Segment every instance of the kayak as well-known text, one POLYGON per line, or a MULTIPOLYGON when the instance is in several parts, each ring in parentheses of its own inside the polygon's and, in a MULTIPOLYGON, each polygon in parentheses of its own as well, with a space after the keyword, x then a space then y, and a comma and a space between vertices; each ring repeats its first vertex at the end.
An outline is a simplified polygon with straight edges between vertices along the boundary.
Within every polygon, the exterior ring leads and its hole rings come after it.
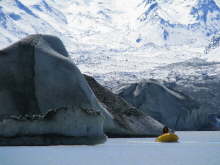
POLYGON ((158 142, 177 142, 179 138, 176 134, 170 133, 167 133, 163 134, 161 136, 157 137, 155 141, 158 142))

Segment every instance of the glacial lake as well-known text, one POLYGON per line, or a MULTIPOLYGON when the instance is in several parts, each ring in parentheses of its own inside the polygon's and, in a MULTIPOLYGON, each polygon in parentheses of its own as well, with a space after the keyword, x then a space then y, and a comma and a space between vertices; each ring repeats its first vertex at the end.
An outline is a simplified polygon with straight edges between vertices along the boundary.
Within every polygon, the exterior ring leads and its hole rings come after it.
POLYGON ((92 146, 61 146, 39 147, 0 147, 0 165, 163 165, 161 164, 170 165, 220 165, 220 132, 176 132, 180 139, 179 143, 160 143, 154 142, 155 138, 118 138, 110 139, 104 144, 92 146))

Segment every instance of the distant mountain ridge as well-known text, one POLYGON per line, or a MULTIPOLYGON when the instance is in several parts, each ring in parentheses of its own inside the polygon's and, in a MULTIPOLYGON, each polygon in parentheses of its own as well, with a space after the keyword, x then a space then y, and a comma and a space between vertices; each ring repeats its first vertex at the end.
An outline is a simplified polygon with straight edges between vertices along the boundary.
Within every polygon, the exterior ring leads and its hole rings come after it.
MULTIPOLYGON (((175 43, 182 44, 195 44, 193 43, 201 44, 201 39, 203 44, 212 36, 220 32, 220 9, 214 0, 190 0, 192 1, 187 0, 183 1, 176 0, 170 1, 172 0, 143 0, 139 6, 142 7, 143 13, 138 19, 143 24, 141 28, 141 34, 144 30, 146 33, 140 35, 147 36, 148 33, 146 29, 152 29, 153 26, 158 32, 160 36, 156 39, 157 41, 159 37, 162 41, 162 43, 170 44, 174 45, 175 43), (181 38, 181 42, 177 41, 181 38), (199 38, 199 42, 197 41, 199 38)), ((148 31, 151 33, 151 30, 148 31)))
MULTIPOLYGON (((121 23, 123 34, 127 40, 135 43, 139 45, 143 45, 149 43, 154 43, 157 45, 170 45, 193 44, 201 46, 207 44, 207 40, 211 38, 214 35, 220 32, 220 9, 214 0, 161 0, 141 0, 136 2, 132 0, 127 1, 121 0, 125 3, 130 3, 131 10, 126 6, 116 7, 116 1, 90 0, 79 1, 79 0, 62 1, 54 0, 39 0, 35 1, 19 0, 9 1, 0 1, 0 42, 2 45, 6 45, 29 34, 40 33, 53 34, 59 36, 67 42, 73 41, 70 43, 79 42, 71 36, 73 32, 77 34, 83 32, 84 36, 78 38, 86 37, 91 34, 85 34, 89 31, 95 30, 89 28, 97 26, 100 31, 105 33, 107 28, 107 34, 110 31, 117 31, 115 22, 121 23), (127 11, 127 18, 132 10, 136 16, 136 21, 125 23, 127 24, 122 24, 123 19, 120 14, 127 11), (133 24, 133 29, 126 29, 126 26, 131 26, 128 24, 133 24), (76 29, 69 30, 73 26, 76 25, 76 29), (77 22, 69 22, 74 19, 79 21, 77 22), (132 34, 126 37, 127 33, 132 34), (112 21, 113 18, 117 21, 112 21), (68 25, 72 23, 71 27, 68 25)), ((122 35, 118 42, 126 42, 122 35)), ((98 39, 103 34, 95 36, 98 39)), ((136 45, 131 43, 131 47, 136 45)))

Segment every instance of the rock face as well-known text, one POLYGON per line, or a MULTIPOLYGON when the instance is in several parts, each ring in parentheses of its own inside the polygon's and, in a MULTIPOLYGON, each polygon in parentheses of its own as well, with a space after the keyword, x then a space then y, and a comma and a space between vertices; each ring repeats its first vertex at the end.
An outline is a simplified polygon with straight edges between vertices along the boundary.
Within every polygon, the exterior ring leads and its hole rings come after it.
POLYGON ((177 92, 166 87, 156 80, 147 80, 137 83, 131 84, 118 90, 118 94, 122 97, 127 101, 142 111, 145 112, 165 125, 173 129, 180 130, 195 130, 199 129, 200 125, 198 125, 199 119, 196 113, 199 109, 199 104, 190 98, 186 96, 179 92, 177 92))
POLYGON ((147 115, 143 112, 139 111, 134 107, 129 104, 123 99, 119 96, 115 94, 114 94, 109 90, 102 86, 93 79, 92 77, 85 75, 85 77, 89 84, 92 89, 97 97, 101 102, 106 109, 111 113, 113 119, 109 119, 109 121, 105 122, 104 126, 104 130, 107 135, 111 137, 129 137, 150 136, 156 136, 161 134, 162 133, 163 125, 148 115, 147 115))
POLYGON ((32 35, 0 51, 0 121, 0 125, 1 131, 0 135, 5 141, 0 143, 1 145, 39 145, 62 144, 78 144, 82 141, 82 144, 91 144, 103 142, 105 138, 103 131, 103 118, 100 112, 105 112, 105 110, 100 104, 84 78, 76 66, 71 61, 65 48, 60 40, 56 37, 45 35, 32 35), (29 116, 28 118, 36 114, 46 116, 41 119, 31 120, 21 120, 13 116, 29 116), (69 107, 64 111, 63 109, 55 111, 51 118, 46 117, 50 114, 49 109, 56 109, 60 107, 69 107), (90 141, 80 140, 81 136, 84 139, 94 139, 90 141))

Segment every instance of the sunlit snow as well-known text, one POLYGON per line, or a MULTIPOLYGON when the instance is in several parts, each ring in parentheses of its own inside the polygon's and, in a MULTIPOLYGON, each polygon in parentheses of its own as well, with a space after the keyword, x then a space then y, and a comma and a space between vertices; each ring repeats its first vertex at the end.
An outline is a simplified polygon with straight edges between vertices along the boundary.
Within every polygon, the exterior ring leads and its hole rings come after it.
POLYGON ((196 58, 204 59, 210 61, 219 61, 220 57, 218 49, 210 50, 208 54, 204 54, 205 49, 213 36, 220 33, 220 17, 219 0, 175 0, 171 1, 163 0, 81 0, 39 0, 35 1, 23 0, 18 0, 12 1, 8 0, 0 1, 0 47, 2 48, 30 34, 34 34, 39 33, 55 35, 61 38, 66 46, 73 60, 83 73, 92 75, 103 84, 105 84, 110 81, 121 81, 125 82, 136 81, 145 78, 152 78, 151 71, 159 67, 196 58))

